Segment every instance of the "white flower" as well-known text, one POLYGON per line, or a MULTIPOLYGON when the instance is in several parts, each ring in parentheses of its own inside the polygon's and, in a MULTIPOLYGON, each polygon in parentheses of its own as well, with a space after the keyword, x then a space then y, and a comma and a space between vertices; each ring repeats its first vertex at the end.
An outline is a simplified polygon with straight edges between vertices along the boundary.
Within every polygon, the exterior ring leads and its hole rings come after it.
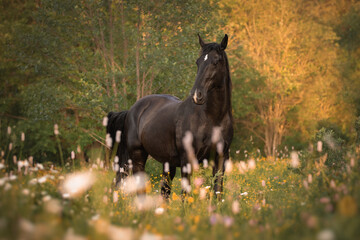
POLYGON ((248 192, 244 192, 239 195, 243 196, 247 196, 248 194, 248 192))
POLYGON ((232 204, 232 211, 234 214, 238 214, 240 211, 240 205, 238 201, 236 199, 232 204))
POLYGON ((106 146, 109 148, 113 147, 112 146, 112 141, 113 141, 109 133, 106 134, 106 140, 105 138, 106 144, 106 146))
POLYGON ((299 157, 297 152, 296 151, 292 151, 291 154, 291 166, 294 168, 298 168, 300 165, 299 157))
POLYGON ((75 197, 79 196, 90 188, 95 182, 95 177, 93 173, 91 172, 81 172, 79 173, 75 173, 67 175, 62 185, 62 189, 61 190, 63 194, 63 197, 69 195, 69 197, 75 197))
POLYGON ((164 208, 158 207, 160 208, 156 208, 155 210, 155 214, 158 215, 162 215, 164 212, 164 208))
POLYGON ((248 162, 248 168, 252 170, 254 170, 256 167, 256 163, 254 159, 250 159, 248 162))
POLYGON ((122 184, 121 189, 126 193, 134 193, 142 191, 145 191, 148 184, 148 181, 149 179, 146 173, 144 172, 140 172, 138 173, 137 173, 132 176, 126 178, 122 184))
POLYGON ((335 235, 333 231, 329 229, 324 229, 326 230, 323 230, 317 234, 317 240, 335 240, 335 235))
POLYGON ((59 135, 59 133, 58 124, 55 124, 54 127, 54 133, 55 135, 59 135))
POLYGON ((108 120, 109 120, 107 116, 106 115, 103 119, 102 125, 105 127, 108 125, 108 120))
POLYGON ((322 148, 323 144, 322 141, 318 141, 317 144, 317 150, 318 152, 322 152, 322 148))
POLYGON ((23 132, 21 132, 21 141, 24 142, 25 140, 25 133, 23 132))

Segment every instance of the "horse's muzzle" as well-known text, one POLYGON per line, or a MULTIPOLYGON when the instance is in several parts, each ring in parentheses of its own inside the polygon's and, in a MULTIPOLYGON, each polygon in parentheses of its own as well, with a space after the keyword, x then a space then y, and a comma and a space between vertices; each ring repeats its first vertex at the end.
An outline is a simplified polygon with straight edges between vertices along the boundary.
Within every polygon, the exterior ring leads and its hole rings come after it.
POLYGON ((203 93, 201 93, 203 92, 197 89, 196 88, 192 98, 194 103, 200 105, 204 104, 205 102, 205 97, 203 93))

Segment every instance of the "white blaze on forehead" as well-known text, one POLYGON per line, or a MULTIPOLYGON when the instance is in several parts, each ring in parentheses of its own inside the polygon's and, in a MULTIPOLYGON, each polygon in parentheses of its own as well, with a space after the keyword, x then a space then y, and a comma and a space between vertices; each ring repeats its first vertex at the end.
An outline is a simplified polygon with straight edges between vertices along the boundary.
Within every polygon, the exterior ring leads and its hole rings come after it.
POLYGON ((205 62, 208 58, 208 54, 206 54, 204 58, 204 60, 205 62))
POLYGON ((197 103, 197 89, 196 89, 194 94, 193 97, 194 102, 197 103))

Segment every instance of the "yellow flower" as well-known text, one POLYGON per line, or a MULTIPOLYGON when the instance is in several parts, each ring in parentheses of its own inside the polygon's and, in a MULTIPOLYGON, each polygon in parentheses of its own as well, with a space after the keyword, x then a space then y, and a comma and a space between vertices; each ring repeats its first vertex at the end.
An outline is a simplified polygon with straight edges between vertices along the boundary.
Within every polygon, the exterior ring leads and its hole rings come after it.
POLYGON ((179 200, 180 199, 178 195, 174 192, 172 196, 172 200, 175 201, 179 200))
POLYGON ((348 217, 351 217, 356 215, 357 213, 357 204, 353 197, 349 196, 344 196, 340 201, 338 204, 338 208, 341 215, 348 217))
POLYGON ((187 199, 189 203, 193 203, 194 202, 194 198, 192 197, 190 197, 187 199))

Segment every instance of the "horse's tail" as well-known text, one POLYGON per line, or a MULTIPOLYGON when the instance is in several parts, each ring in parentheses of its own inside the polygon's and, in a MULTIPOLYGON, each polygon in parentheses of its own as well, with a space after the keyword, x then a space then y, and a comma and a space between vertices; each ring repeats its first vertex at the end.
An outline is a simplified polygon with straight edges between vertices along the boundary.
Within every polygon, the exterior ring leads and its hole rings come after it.
MULTIPOLYGON (((109 133, 113 143, 112 147, 114 146, 116 138, 116 133, 117 131, 121 131, 121 137, 120 142, 118 146, 116 154, 119 158, 119 164, 120 168, 119 169, 123 168, 125 164, 127 164, 128 158, 129 160, 129 155, 127 149, 125 130, 125 121, 128 111, 123 111, 121 112, 109 112, 107 118, 108 116, 108 122, 106 130, 107 133, 109 133)), ((120 180, 120 176, 121 178, 120 169, 117 175, 117 184, 120 180)))

